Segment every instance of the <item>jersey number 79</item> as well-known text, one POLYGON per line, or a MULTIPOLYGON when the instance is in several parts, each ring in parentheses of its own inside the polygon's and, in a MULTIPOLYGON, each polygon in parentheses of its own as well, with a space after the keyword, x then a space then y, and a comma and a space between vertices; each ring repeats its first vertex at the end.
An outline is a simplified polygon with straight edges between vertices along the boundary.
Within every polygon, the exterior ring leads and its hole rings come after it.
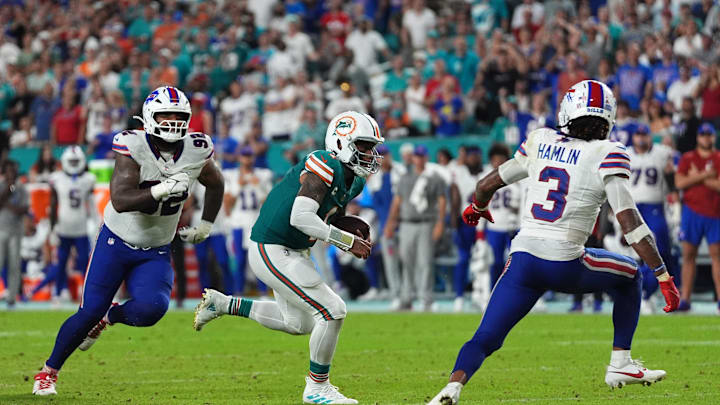
POLYGON ((551 179, 558 180, 557 188, 550 189, 545 199, 554 203, 550 210, 543 208, 543 205, 535 203, 532 205, 531 212, 534 218, 548 222, 555 222, 562 216, 567 202, 565 197, 568 195, 570 177, 568 173, 565 169, 554 167, 545 167, 540 173, 538 181, 547 182, 551 179))

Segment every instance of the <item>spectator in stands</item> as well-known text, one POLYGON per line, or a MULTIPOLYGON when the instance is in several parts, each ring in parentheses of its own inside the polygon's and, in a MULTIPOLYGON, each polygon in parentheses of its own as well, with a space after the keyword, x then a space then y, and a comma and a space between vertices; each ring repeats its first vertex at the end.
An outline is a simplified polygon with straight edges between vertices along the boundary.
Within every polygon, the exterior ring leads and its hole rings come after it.
POLYGON ((102 130, 95 136, 93 140, 89 142, 88 153, 94 159, 113 159, 114 155, 112 148, 113 139, 117 131, 112 130, 112 120, 109 114, 105 114, 102 118, 102 130))
POLYGON ((425 7, 425 0, 412 0, 410 8, 404 11, 402 19, 402 43, 406 46, 416 50, 423 49, 426 43, 427 33, 435 27, 436 19, 436 14, 430 9, 425 7))
POLYGON ((62 97, 62 103, 60 107, 55 113, 52 122, 50 142, 54 145, 64 145, 83 144, 85 132, 85 110, 77 101, 76 95, 72 88, 65 87, 62 97))
POLYGON ((416 71, 410 78, 408 86, 404 93, 404 99, 408 116, 410 121, 410 125, 413 127, 414 131, 420 134, 424 134, 428 133, 430 129, 431 119, 430 113, 425 105, 425 100, 426 88, 422 83, 421 74, 416 71))
MULTIPOLYGON (((716 151, 714 147, 716 132, 714 127, 708 123, 704 123, 700 128, 697 135, 697 146, 694 150, 684 153, 679 163, 675 182, 678 189, 683 191, 682 200, 683 204, 680 239, 682 240, 682 272, 681 301, 678 311, 690 311, 690 300, 694 284, 696 269, 696 259, 699 245, 704 237, 707 241, 712 263, 712 274, 718 299, 720 300, 720 179, 718 172, 720 165, 720 152, 716 151)), ((718 310, 720 310, 720 301, 718 301, 718 310)))
POLYGON ((32 121, 29 116, 25 116, 20 119, 19 124, 16 130, 11 133, 9 141, 10 148, 19 147, 25 146, 32 142, 35 138, 35 129, 32 125, 32 121))
POLYGON ((314 107, 310 106, 304 110, 301 122, 297 130, 292 134, 291 139, 293 143, 292 147, 286 151, 286 158, 291 162, 296 162, 307 153, 324 148, 324 141, 327 127, 326 122, 318 117, 318 112, 314 107))
POLYGON ((511 27, 514 31, 526 26, 530 25, 535 28, 534 31, 538 29, 543 24, 544 16, 544 7, 542 3, 534 0, 523 0, 522 3, 515 8, 512 17, 511 27))
POLYGON ((320 23, 323 28, 328 31, 332 39, 341 46, 345 47, 345 40, 349 32, 350 32, 351 22, 349 15, 342 10, 343 0, 330 0, 329 10, 320 18, 320 23))
POLYGON ((651 74, 648 68, 639 64, 639 56, 640 50, 639 45, 635 43, 631 43, 628 47, 627 56, 627 61, 621 64, 617 70, 617 82, 618 88, 617 92, 622 100, 626 101, 631 113, 635 114, 639 113, 640 101, 647 92, 651 90, 651 74))
POLYGON ((379 70, 378 61, 378 54, 382 54, 386 60, 390 59, 391 55, 385 41, 381 35, 373 29, 372 20, 367 17, 361 17, 356 29, 349 34, 345 42, 345 46, 353 52, 353 66, 366 75, 376 74, 379 70))
POLYGON ((396 55, 392 60, 392 69, 387 73, 383 91, 388 95, 393 95, 404 92, 408 87, 408 80, 410 76, 404 67, 404 58, 400 55, 396 55))
POLYGON ((275 78, 275 83, 267 93, 264 100, 263 130, 263 137, 271 141, 282 141, 289 140, 291 135, 297 128, 299 124, 299 119, 296 108, 299 102, 299 96, 296 88, 285 76, 279 76, 275 78))
POLYGON ((515 87, 515 82, 521 75, 525 75, 528 69, 527 64, 522 56, 513 46, 506 44, 500 44, 491 50, 491 54, 480 63, 480 70, 483 72, 484 84, 492 97, 497 97, 500 90, 504 88, 509 92, 513 91, 515 87))
POLYGON ((49 175, 57 169, 59 163, 53 155, 52 146, 48 143, 44 143, 39 152, 38 158, 29 171, 29 178, 30 182, 48 182, 49 175))
POLYGON ((617 101, 616 112, 616 122, 609 136, 610 141, 619 142, 627 146, 632 145, 632 135, 635 131, 637 124, 636 120, 632 117, 630 115, 628 103, 623 100, 617 101))
POLYGON ((22 117, 29 115, 34 96, 34 95, 29 92, 25 81, 19 74, 14 81, 13 79, 13 86, 15 90, 15 93, 8 105, 7 116, 10 120, 14 129, 18 128, 22 117))
POLYGON ((696 109, 694 101, 691 97, 685 97, 682 104, 682 108, 679 121, 675 124, 675 141, 676 149, 681 153, 685 153, 696 149, 696 141, 698 132, 701 122, 696 113, 696 109))
POLYGON ((676 56, 686 58, 692 57, 702 49, 702 36, 698 33, 697 24, 694 19, 689 19, 680 26, 678 26, 678 31, 681 35, 676 38, 673 45, 673 51, 676 56))
POLYGON ((694 95, 697 98, 702 99, 702 104, 701 119, 704 121, 710 121, 716 126, 720 126, 720 63, 715 63, 707 68, 702 74, 694 95))
POLYGON ((454 39, 454 53, 449 58, 449 70, 455 77, 459 78, 460 87, 463 93, 467 93, 472 87, 475 81, 478 66, 480 59, 472 50, 468 50, 467 40, 463 36, 459 36, 454 39))
POLYGON ((425 102, 431 106, 436 102, 442 90, 443 83, 446 78, 454 82, 454 86, 453 90, 456 94, 460 92, 460 88, 456 77, 446 71, 446 63, 444 59, 436 59, 433 64, 434 68, 432 77, 426 82, 425 87, 426 87, 425 102))
POLYGON ((309 61, 311 63, 317 60, 318 56, 312 43, 310 36, 300 30, 300 21, 297 15, 290 15, 286 17, 288 24, 288 31, 284 38, 284 41, 287 46, 289 54, 293 57, 293 63, 297 66, 300 71, 304 71, 309 61))
POLYGON ((662 109, 662 103, 658 100, 651 100, 648 109, 648 115, 647 119, 650 130, 653 135, 658 135, 662 136, 664 140, 667 139, 671 142, 672 128, 673 130, 671 117, 662 109))
POLYGON ((92 144, 96 136, 103 131, 104 120, 106 116, 109 116, 109 106, 106 100, 105 93, 96 75, 94 76, 88 88, 89 95, 86 102, 86 115, 87 119, 85 129, 85 140, 90 144, 92 144))
POLYGON ((330 101, 325 110, 325 117, 328 121, 338 114, 345 111, 356 111, 362 113, 368 112, 362 99, 354 95, 354 86, 346 82, 340 84, 341 95, 330 101))
POLYGON ((33 118, 34 127, 36 128, 36 140, 40 142, 49 141, 50 137, 52 119, 56 111, 59 107, 59 102, 53 98, 54 91, 53 82, 47 82, 43 87, 41 92, 33 101, 31 107, 31 111, 33 118))
POLYGON ((258 95, 255 91, 251 91, 252 82, 247 82, 248 89, 243 89, 243 84, 238 80, 232 82, 230 86, 230 95, 220 103, 220 111, 222 120, 228 128, 229 134, 231 137, 239 142, 243 142, 252 125, 253 121, 257 119, 259 114, 258 107, 258 95))
POLYGON ((425 311, 431 311, 434 299, 432 295, 434 262, 434 245, 443 236, 446 207, 446 185, 442 178, 426 169, 428 150, 424 145, 418 145, 414 148, 412 160, 413 168, 400 179, 384 232, 386 238, 392 239, 399 223, 398 236, 400 257, 404 271, 403 276, 401 299, 401 309, 410 309, 414 295, 420 300, 421 308, 425 311))
POLYGON ((0 267, 7 266, 8 271, 7 302, 8 309, 12 309, 15 304, 16 297, 21 291, 21 270, 20 243, 24 230, 23 219, 29 208, 29 196, 27 190, 18 177, 18 167, 16 162, 8 159, 2 162, 2 179, 0 179, 0 267))
POLYGON ((199 132, 208 134, 212 134, 214 132, 213 117, 210 111, 208 111, 205 107, 207 100, 207 96, 201 92, 195 92, 191 99, 191 111, 192 113, 190 121, 188 125, 188 132, 199 132))
POLYGON ((587 79, 588 76, 584 69, 580 66, 580 59, 576 54, 572 53, 565 59, 566 65, 565 69, 558 75, 556 93, 558 97, 555 104, 559 105, 562 97, 565 95, 566 91, 576 83, 587 79))
POLYGON ((456 80, 452 77, 444 77, 439 96, 432 107, 432 120, 435 127, 435 134, 440 137, 450 137, 459 135, 461 130, 461 123, 464 118, 463 100, 455 91, 456 87, 456 80))
POLYGON ((672 110, 675 115, 673 117, 679 117, 683 104, 683 100, 687 97, 694 96, 699 83, 699 77, 691 77, 689 67, 685 65, 681 65, 679 68, 679 79, 674 81, 668 88, 666 97, 671 104, 672 110))
POLYGON ((262 124, 260 120, 255 120, 247 137, 241 147, 248 146, 252 148, 255 158, 255 167, 268 168, 267 153, 269 146, 268 140, 263 137, 262 124))

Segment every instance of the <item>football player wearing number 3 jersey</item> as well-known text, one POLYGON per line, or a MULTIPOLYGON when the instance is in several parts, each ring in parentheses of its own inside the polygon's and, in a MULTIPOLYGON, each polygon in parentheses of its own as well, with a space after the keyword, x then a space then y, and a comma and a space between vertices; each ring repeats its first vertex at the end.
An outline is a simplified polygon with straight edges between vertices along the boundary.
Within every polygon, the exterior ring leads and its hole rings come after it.
POLYGON ((116 154, 115 167, 110 185, 110 203, 105 207, 104 223, 99 232, 86 276, 82 300, 78 311, 65 321, 58 333, 53 351, 39 374, 35 375, 33 393, 37 395, 56 394, 57 373, 75 349, 88 350, 107 326, 120 323, 132 326, 151 326, 161 319, 168 307, 173 278, 168 245, 174 237, 184 201, 188 198, 188 189, 197 180, 206 187, 204 207, 201 224, 177 231, 184 241, 198 243, 207 238, 222 202, 224 183, 221 172, 212 161, 213 146, 209 136, 201 133, 187 133, 191 110, 187 97, 175 87, 160 87, 147 96, 142 109, 144 130, 124 131, 114 137, 112 148, 116 154), (112 299, 123 281, 132 298, 121 305, 112 304, 112 299))
POLYGON ((459 352, 449 383, 429 403, 433 405, 457 404, 462 388, 479 368, 484 359, 500 348, 507 334, 531 309, 539 298, 548 290, 572 293, 606 292, 614 298, 613 321, 615 331, 610 363, 606 370, 605 381, 612 388, 635 383, 651 384, 664 378, 666 371, 647 369, 630 357, 631 342, 638 321, 641 298, 641 275, 633 259, 601 249, 583 248, 602 205, 607 199, 620 224, 626 241, 654 271, 667 304, 663 310, 670 312, 678 308, 679 294, 656 247, 651 231, 639 215, 629 189, 630 159, 623 144, 605 140, 614 123, 616 103, 611 90, 603 83, 589 80, 577 83, 569 89, 562 99, 558 119, 562 132, 547 128, 532 131, 513 157, 477 183, 474 200, 463 213, 463 220, 470 224, 477 223, 481 217, 493 221, 488 206, 494 192, 507 185, 528 177, 528 194, 522 210, 520 231, 512 242, 510 257, 494 289, 478 330, 459 352))
POLYGON ((274 291, 275 301, 255 301, 244 298, 227 296, 215 290, 206 289, 201 302, 196 309, 193 327, 198 331, 209 322, 222 315, 229 314, 251 319, 268 328, 296 335, 310 334, 310 365, 303 396, 303 403, 332 404, 358 404, 355 399, 345 397, 329 380, 329 372, 339 335, 346 313, 346 304, 320 277, 310 257, 310 249, 319 239, 365 260, 369 256, 372 246, 370 241, 325 223, 334 214, 344 212, 346 205, 363 190, 367 176, 378 171, 380 157, 375 147, 384 141, 375 120, 368 115, 348 110, 334 117, 326 130, 325 150, 314 151, 289 170, 283 179, 273 187, 263 205, 250 235, 249 252, 249 264, 256 276, 274 291))

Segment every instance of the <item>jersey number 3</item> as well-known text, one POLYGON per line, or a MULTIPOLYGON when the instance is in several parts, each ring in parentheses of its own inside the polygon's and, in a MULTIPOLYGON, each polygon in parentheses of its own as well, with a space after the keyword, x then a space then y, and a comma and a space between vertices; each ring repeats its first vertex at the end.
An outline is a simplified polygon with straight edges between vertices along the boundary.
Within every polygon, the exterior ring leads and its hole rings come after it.
POLYGON ((567 202, 566 197, 568 193, 570 176, 565 169, 553 167, 546 167, 540 172, 539 181, 548 183, 550 179, 554 179, 558 181, 557 187, 548 191, 546 200, 554 202, 550 210, 543 208, 543 204, 533 204, 531 210, 534 218, 548 222, 555 222, 562 216, 567 202))

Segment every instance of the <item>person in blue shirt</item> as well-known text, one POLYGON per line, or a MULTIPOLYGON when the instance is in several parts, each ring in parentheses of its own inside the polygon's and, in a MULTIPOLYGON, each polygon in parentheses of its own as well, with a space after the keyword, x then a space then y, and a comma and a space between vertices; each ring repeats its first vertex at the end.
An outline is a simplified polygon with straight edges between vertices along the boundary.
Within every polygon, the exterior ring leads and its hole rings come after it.
POLYGON ((114 158, 114 154, 112 150, 113 139, 117 131, 112 131, 112 119, 107 113, 103 118, 103 129, 101 133, 97 134, 90 145, 89 154, 95 159, 110 159, 114 158))
POLYGON ((229 136, 229 133, 225 125, 221 124, 220 127, 220 135, 212 137, 213 142, 215 146, 215 150, 221 163, 221 168, 224 169, 234 168, 238 167, 238 161, 237 163, 238 156, 237 152, 239 148, 239 142, 234 138, 229 136))
POLYGON ((52 83, 47 82, 43 88, 39 96, 35 98, 35 99, 31 105, 31 110, 36 128, 36 140, 41 142, 50 140, 50 128, 53 116, 60 106, 59 100, 53 98, 54 89, 52 83))
MULTIPOLYGON (((619 91, 619 95, 622 100, 626 101, 631 111, 639 111, 640 105, 640 101, 643 97, 646 87, 650 85, 651 73, 648 68, 639 64, 638 60, 640 51, 638 44, 630 44, 627 53, 627 61, 619 66, 617 70, 617 76, 619 91)), ((622 50, 618 50, 618 60, 624 59, 621 55, 622 50)))
POLYGON ((461 131, 461 125, 464 113, 463 108, 463 102, 461 97, 455 93, 455 79, 451 76, 446 76, 442 82, 440 94, 437 100, 432 107, 432 120, 435 127, 435 132, 438 137, 451 137, 459 135, 461 131))
POLYGON ((629 115, 629 106, 627 102, 621 100, 617 102, 617 111, 615 124, 609 136, 610 141, 619 142, 629 147, 632 143, 632 137, 638 125, 637 121, 629 115))

